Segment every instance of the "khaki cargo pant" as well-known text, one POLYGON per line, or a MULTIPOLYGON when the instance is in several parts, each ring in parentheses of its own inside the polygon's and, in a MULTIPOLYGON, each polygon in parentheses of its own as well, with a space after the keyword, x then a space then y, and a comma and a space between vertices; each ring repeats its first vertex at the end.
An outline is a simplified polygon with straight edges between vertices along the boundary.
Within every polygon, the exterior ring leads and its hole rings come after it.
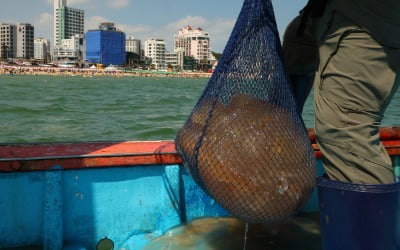
MULTIPOLYGON (((322 18, 318 20, 316 31, 316 40, 318 52, 317 68, 314 79, 315 119, 315 127, 317 138, 317 142, 324 156, 323 165, 330 179, 367 184, 393 183, 393 169, 391 160, 381 142, 379 138, 379 126, 386 108, 400 84, 399 74, 400 66, 400 49, 386 47, 376 42, 366 30, 357 26, 348 19, 337 12, 327 10, 322 18)), ((288 62, 299 61, 293 59, 287 59, 288 62)), ((302 56, 300 52, 296 57, 302 56)))

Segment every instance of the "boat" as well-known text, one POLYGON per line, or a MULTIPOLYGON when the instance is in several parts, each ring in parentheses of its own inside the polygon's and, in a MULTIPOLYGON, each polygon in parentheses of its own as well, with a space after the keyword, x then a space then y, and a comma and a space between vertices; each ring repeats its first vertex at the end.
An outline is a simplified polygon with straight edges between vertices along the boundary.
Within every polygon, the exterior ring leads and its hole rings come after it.
MULTIPOLYGON (((25 247, 37 247, 37 249, 94 249, 99 242, 111 241, 115 249, 142 249, 149 241, 162 234, 170 228, 201 217, 209 217, 230 216, 227 212, 199 188, 183 167, 181 159, 175 149, 174 141, 116 141, 110 142, 42 143, 0 144, 0 248, 10 248, 21 249, 25 247)), ((393 161, 396 177, 400 178, 400 127, 385 127, 380 130, 381 139, 393 161)), ((315 135, 313 129, 307 129, 317 160, 317 175, 323 175, 321 160, 323 156, 315 143, 315 135)), ((305 213, 318 211, 317 195, 315 190, 301 212, 305 213)))

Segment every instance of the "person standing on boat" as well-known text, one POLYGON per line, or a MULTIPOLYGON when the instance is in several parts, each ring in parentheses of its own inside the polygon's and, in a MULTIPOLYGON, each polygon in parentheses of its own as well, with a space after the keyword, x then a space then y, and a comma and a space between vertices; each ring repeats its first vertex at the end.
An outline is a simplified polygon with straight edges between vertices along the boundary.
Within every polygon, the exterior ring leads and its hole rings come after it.
POLYGON ((400 0, 310 0, 299 16, 288 26, 283 39, 283 49, 289 72, 294 83, 294 91, 301 107, 312 85, 298 79, 302 77, 308 78, 315 73, 314 84, 315 130, 318 144, 324 156, 323 165, 329 178, 333 180, 365 184, 385 184, 394 182, 392 162, 379 138, 379 127, 386 108, 400 84, 400 0))
POLYGON ((327 250, 400 250, 399 198, 400 194, 400 182, 395 182, 393 166, 390 158, 380 140, 379 127, 385 111, 400 84, 400 0, 309 0, 308 4, 287 28, 283 41, 283 50, 289 74, 292 80, 296 100, 301 108, 312 86, 314 87, 315 131, 318 145, 323 155, 323 166, 327 175, 317 178, 322 238, 322 249, 327 250))

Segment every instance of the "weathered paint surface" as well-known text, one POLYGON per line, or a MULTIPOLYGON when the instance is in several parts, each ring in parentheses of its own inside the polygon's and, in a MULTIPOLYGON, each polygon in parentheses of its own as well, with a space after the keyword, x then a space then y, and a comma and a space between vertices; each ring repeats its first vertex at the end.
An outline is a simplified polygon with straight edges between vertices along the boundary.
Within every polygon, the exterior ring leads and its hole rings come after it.
MULTIPOLYGON (((39 246, 43 249, 60 249, 60 245, 67 249, 93 249, 98 241, 106 237, 114 241, 116 249, 141 249, 152 239, 164 233, 167 229, 196 218, 207 216, 228 216, 227 212, 197 186, 181 165, 154 165, 75 170, 58 170, 5 173, 0 173, 0 248, 27 246, 39 246)), ((302 211, 309 212, 318 210, 317 195, 315 191, 302 211)), ((318 173, 323 174, 321 161, 318 161, 318 173)), ((394 156, 393 160, 399 164, 400 156, 394 156)))
MULTIPOLYGON (((0 248, 27 246, 39 246, 44 249, 93 249, 98 241, 106 237, 114 241, 116 249, 140 249, 153 238, 162 234, 169 228, 199 217, 208 216, 227 216, 227 212, 199 188, 185 171, 176 152, 172 140, 162 142, 113 142, 65 144, 34 144, 0 145, 0 248)), ((400 177, 400 131, 396 128, 382 131, 383 141, 388 151, 392 156, 396 174, 400 177)), ((315 191, 302 211, 317 211, 317 196, 315 191)), ((324 173, 319 159, 316 166, 318 174, 324 173)), ((314 143, 316 157, 322 156, 314 143)), ((313 140, 311 130, 309 139, 313 140)))
POLYGON ((87 249, 93 249, 97 242, 106 237, 114 241, 116 248, 140 249, 151 239, 162 234, 168 229, 191 219, 207 215, 212 216, 226 215, 227 213, 197 187, 180 165, 158 165, 152 166, 121 167, 77 170, 59 170, 6 173, 0 174, 0 248, 24 246, 41 246, 45 249, 61 249, 61 246, 83 246, 87 249))
POLYGON ((45 250, 58 249, 62 249, 63 243, 63 205, 64 201, 62 193, 63 191, 63 171, 46 171, 44 175, 45 190, 43 196, 44 197, 43 204, 43 221, 42 233, 43 237, 42 241, 45 250))

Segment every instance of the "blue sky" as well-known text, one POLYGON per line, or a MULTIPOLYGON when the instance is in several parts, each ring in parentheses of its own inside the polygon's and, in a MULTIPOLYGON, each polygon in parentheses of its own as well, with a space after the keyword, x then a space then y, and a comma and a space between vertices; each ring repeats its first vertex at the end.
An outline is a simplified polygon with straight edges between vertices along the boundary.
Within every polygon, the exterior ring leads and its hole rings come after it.
MULTIPOLYGON (((212 51, 222 52, 241 8, 243 0, 67 0, 67 6, 85 10, 85 30, 96 28, 100 22, 107 21, 113 22, 129 36, 133 36, 143 41, 151 37, 162 38, 166 40, 168 50, 172 50, 173 35, 181 28, 187 25, 195 27, 201 27, 211 35, 212 51)), ((3 4, 0 10, 0 22, 14 23, 19 22, 27 22, 35 25, 35 37, 45 37, 52 41, 53 25, 53 0, 0 0, 3 4)), ((288 23, 305 4, 307 0, 272 0, 279 29, 281 34, 288 23)))

